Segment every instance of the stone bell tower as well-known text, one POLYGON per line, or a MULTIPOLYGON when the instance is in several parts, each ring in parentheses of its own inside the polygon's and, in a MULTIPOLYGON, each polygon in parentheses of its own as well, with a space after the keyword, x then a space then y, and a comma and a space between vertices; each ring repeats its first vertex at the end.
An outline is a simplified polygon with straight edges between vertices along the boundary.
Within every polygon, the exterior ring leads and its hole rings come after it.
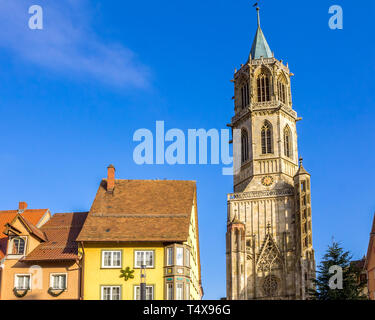
POLYGON ((301 120, 293 109, 291 89, 291 73, 287 64, 275 58, 266 40, 260 25, 259 7, 257 8, 258 26, 248 60, 233 76, 235 113, 230 125, 234 133, 234 162, 239 164, 239 169, 234 172, 234 193, 228 195, 228 210, 226 243, 227 277, 227 299, 307 299, 307 288, 312 286, 310 279, 315 276, 315 267, 314 252, 312 244, 310 176, 299 162, 296 123, 301 120))

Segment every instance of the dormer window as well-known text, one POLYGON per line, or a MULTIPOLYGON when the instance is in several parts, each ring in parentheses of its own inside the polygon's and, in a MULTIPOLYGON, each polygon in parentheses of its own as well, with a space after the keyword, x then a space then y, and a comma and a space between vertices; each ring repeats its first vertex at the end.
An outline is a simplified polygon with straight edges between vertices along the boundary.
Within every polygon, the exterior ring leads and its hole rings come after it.
POLYGON ((25 253, 25 239, 20 237, 16 237, 11 240, 11 247, 10 254, 15 255, 24 255, 25 253))

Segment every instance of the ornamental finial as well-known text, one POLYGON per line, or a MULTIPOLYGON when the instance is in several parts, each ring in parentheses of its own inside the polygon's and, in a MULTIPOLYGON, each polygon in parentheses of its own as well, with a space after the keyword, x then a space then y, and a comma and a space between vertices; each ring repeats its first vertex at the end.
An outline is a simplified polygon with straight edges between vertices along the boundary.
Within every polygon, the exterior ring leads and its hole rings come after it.
POLYGON ((257 12, 258 26, 259 28, 260 26, 260 9, 258 5, 260 3, 256 2, 253 6, 254 7, 256 7, 257 12))

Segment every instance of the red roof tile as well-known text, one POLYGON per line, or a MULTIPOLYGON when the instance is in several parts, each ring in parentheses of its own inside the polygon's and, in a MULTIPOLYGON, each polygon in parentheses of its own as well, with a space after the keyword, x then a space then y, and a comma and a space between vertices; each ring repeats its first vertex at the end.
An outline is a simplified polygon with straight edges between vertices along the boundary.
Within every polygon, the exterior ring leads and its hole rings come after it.
POLYGON ((54 215, 47 223, 39 229, 47 236, 47 241, 42 243, 24 258, 23 261, 29 261, 74 260, 78 258, 78 243, 75 241, 77 236, 81 230, 87 216, 87 213, 60 213, 54 215))
POLYGON ((21 218, 26 225, 30 230, 30 232, 39 238, 40 240, 47 241, 46 235, 39 229, 34 225, 26 218, 21 215, 21 218))
MULTIPOLYGON (((47 213, 48 209, 26 209, 21 215, 34 225, 37 225, 43 216, 47 213)), ((3 228, 6 224, 11 222, 16 216, 18 212, 18 210, 2 210, 4 211, 0 211, 0 229, 2 230, 3 228)), ((0 233, 0 260, 3 259, 6 253, 7 247, 7 243, 8 237, 1 232, 0 233)))
POLYGON ((143 180, 116 180, 114 191, 110 193, 106 191, 106 180, 102 180, 87 219, 76 241, 151 241, 180 242, 188 240, 189 227, 196 188, 196 183, 192 181, 143 180))

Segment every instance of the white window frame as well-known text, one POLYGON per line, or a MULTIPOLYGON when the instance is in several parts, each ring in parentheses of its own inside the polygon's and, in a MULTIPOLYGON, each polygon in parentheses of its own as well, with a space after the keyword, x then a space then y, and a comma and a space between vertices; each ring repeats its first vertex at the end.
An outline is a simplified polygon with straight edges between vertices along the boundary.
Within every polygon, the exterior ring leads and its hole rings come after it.
POLYGON ((184 248, 182 247, 176 247, 176 266, 182 266, 180 267, 184 266, 184 254, 185 256, 184 248), (183 252, 182 253, 181 255, 182 261, 180 262, 178 258, 179 258, 179 251, 183 252))
POLYGON ((116 301, 113 298, 113 288, 119 288, 119 300, 122 300, 122 287, 118 285, 104 285, 102 286, 101 287, 101 300, 105 300, 103 299, 104 295, 104 288, 109 288, 111 289, 110 292, 111 301, 116 301))
POLYGON ((54 290, 62 290, 66 291, 68 288, 68 274, 66 273, 51 273, 50 276, 50 286, 48 286, 54 290), (58 288, 53 288, 53 284, 54 282, 53 280, 54 276, 65 276, 65 287, 64 289, 58 288))
POLYGON ((14 288, 17 288, 17 291, 18 290, 27 290, 23 288, 18 288, 17 287, 18 279, 18 277, 29 277, 29 286, 28 290, 32 291, 32 274, 15 274, 14 277, 14 288))
POLYGON ((101 254, 101 268, 106 269, 121 269, 122 267, 122 251, 120 250, 103 250, 101 254), (120 253, 120 265, 118 266, 113 266, 113 253, 120 253), (105 253, 111 253, 111 265, 109 266, 105 266, 104 264, 105 258, 104 260, 105 253))
POLYGON ((184 295, 185 287, 183 282, 176 282, 175 288, 176 292, 176 300, 184 300, 184 295), (178 294, 179 293, 178 286, 181 286, 181 295, 182 295, 181 299, 179 299, 178 294))
MULTIPOLYGON (((149 301, 155 300, 154 293, 154 285, 146 285, 146 300, 149 301), (147 288, 152 288, 152 299, 147 299, 147 288)), ((141 290, 140 289, 140 285, 135 285, 134 288, 134 300, 140 300, 140 291, 139 294, 139 299, 137 299, 137 289, 141 290)))
POLYGON ((190 290, 191 288, 190 283, 186 283, 185 286, 185 300, 190 300, 190 290))
POLYGON ((167 247, 167 266, 173 266, 174 264, 174 248, 172 247, 167 247), (170 261, 171 259, 171 263, 170 261))
POLYGON ((28 237, 26 236, 12 236, 9 240, 9 244, 8 248, 7 253, 9 256, 14 256, 18 257, 27 255, 26 254, 27 248, 28 241, 27 243, 28 237), (16 239, 17 238, 21 238, 25 241, 24 250, 23 254, 13 254, 14 239, 16 239))
POLYGON ((166 300, 170 300, 174 300, 174 286, 173 282, 168 282, 166 285, 166 300), (171 291, 171 299, 170 299, 169 295, 170 289, 171 291))
POLYGON ((146 267, 146 269, 151 269, 155 268, 155 251, 153 250, 135 250, 134 253, 134 268, 139 269, 143 266, 141 265, 137 265, 137 253, 142 252, 144 253, 144 261, 142 262, 146 262, 146 253, 151 253, 152 255, 152 266, 149 266, 145 265, 146 267))

